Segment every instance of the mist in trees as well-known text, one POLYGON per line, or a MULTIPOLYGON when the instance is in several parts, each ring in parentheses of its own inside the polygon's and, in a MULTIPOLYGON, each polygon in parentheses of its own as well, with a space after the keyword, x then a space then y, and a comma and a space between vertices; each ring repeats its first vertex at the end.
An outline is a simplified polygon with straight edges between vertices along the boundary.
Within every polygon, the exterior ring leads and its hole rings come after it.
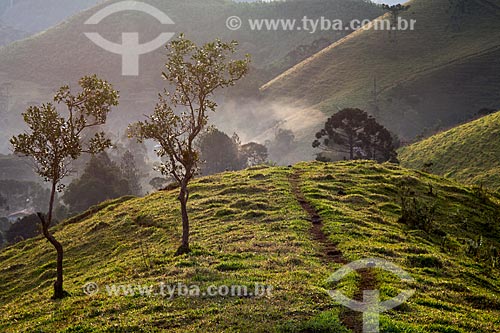
POLYGON ((293 131, 288 129, 278 128, 273 139, 266 141, 265 145, 268 149, 269 155, 270 160, 279 164, 283 164, 286 160, 286 156, 291 152, 297 147, 297 143, 293 131))
POLYGON ((102 153, 92 157, 86 166, 81 177, 71 182, 65 191, 62 199, 68 207, 69 215, 75 214, 86 210, 92 206, 106 200, 117 198, 132 193, 129 181, 124 174, 118 165, 110 159, 107 153, 102 153))
POLYGON ((231 138, 226 133, 214 128, 212 128, 201 136, 198 144, 200 152, 201 162, 201 175, 209 175, 226 171, 232 171, 241 170, 248 167, 267 163, 268 153, 267 148, 263 145, 253 142, 242 144, 238 136, 235 132, 231 138))

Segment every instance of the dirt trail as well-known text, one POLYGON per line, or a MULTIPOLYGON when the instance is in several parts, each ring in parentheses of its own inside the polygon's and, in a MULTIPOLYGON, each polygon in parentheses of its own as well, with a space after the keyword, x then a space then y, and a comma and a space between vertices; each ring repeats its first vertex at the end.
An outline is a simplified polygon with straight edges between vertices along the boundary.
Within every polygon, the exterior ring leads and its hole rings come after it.
MULTIPOLYGON (((292 192, 303 209, 308 213, 311 224, 310 232, 312 237, 320 246, 320 257, 324 263, 333 263, 347 264, 348 262, 344 257, 342 253, 338 248, 336 244, 330 241, 323 231, 323 223, 322 219, 314 207, 308 202, 300 188, 300 180, 301 172, 295 169, 289 176, 292 192)), ((373 270, 365 269, 357 271, 361 276, 357 290, 352 298, 359 301, 363 301, 363 290, 373 290, 377 289, 377 280, 373 270)), ((341 313, 341 320, 344 325, 355 333, 362 333, 362 314, 348 309, 341 313)))

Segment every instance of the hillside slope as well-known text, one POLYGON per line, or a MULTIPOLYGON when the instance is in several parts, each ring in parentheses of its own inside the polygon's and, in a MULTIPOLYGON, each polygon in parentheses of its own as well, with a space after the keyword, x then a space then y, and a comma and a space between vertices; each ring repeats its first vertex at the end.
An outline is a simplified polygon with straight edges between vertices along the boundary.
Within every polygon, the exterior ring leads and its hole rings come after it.
POLYGON ((399 156, 402 166, 418 169, 425 169, 429 172, 454 178, 468 184, 480 184, 496 190, 500 190, 500 151, 499 147, 500 127, 500 112, 484 117, 430 137, 422 141, 400 149, 399 156))
POLYGON ((0 5, 0 20, 6 25, 19 30, 32 34, 40 32, 57 24, 69 17, 83 10, 91 7, 105 0, 74 0, 70 1, 62 0, 9 0, 0 5))
POLYGON ((421 133, 424 128, 435 126, 437 122, 447 126, 459 123, 483 107, 500 108, 500 59, 500 6, 493 0, 477 0, 465 1, 464 12, 450 9, 450 0, 413 0, 406 3, 411 6, 410 10, 401 14, 401 18, 416 20, 415 31, 399 31, 391 37, 388 31, 359 30, 351 34, 267 83, 261 89, 272 100, 282 97, 290 102, 316 108, 328 114, 345 107, 360 107, 372 113, 388 127, 405 139, 421 133))
MULTIPOLYGON (((176 191, 159 192, 146 197, 105 203, 90 213, 63 223, 56 228, 56 237, 62 241, 66 250, 66 288, 72 296, 56 303, 49 300, 54 273, 54 250, 42 239, 28 240, 1 251, 0 310, 0 332, 210 332, 233 331, 266 332, 348 332, 345 326, 359 330, 353 322, 359 319, 343 309, 328 296, 327 291, 338 288, 348 296, 359 296, 360 276, 351 274, 337 286, 326 279, 345 262, 368 257, 380 257, 395 263, 411 274, 415 280, 409 287, 416 289, 416 294, 402 307, 381 315, 382 332, 500 332, 500 274, 482 253, 500 242, 499 206, 497 197, 479 196, 474 190, 441 178, 387 164, 382 165, 362 161, 331 164, 313 163, 287 168, 258 167, 237 173, 226 173, 199 179, 192 184, 190 205, 193 253, 174 258, 181 232, 176 191), (211 285, 244 285, 250 288, 257 283, 274 287, 265 297, 177 297, 141 296, 138 286, 154 285, 156 293, 161 282, 170 285, 198 285, 204 291, 211 285), (398 221, 400 214, 400 190, 407 186, 420 203, 437 207, 429 232, 412 229, 398 221), (465 243, 483 234, 483 242, 476 256, 470 254, 465 243), (132 285, 133 292, 107 294, 106 285, 132 285), (86 296, 81 288, 91 282, 97 283, 101 290, 92 296, 86 296), (316 210, 323 224, 312 224, 310 213, 316 210)), ((378 270, 372 270, 371 286, 379 287, 383 299, 392 297, 407 287, 388 274, 378 270)))

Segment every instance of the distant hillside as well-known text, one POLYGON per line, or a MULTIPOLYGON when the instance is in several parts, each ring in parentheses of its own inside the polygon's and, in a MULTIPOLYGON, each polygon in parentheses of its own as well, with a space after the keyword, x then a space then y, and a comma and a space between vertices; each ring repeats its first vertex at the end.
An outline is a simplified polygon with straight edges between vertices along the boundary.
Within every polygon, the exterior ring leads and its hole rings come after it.
POLYGON ((55 228, 55 235, 65 246, 65 284, 72 297, 56 302, 50 300, 54 275, 54 251, 44 239, 37 238, 19 243, 0 252, 0 301, 1 307, 0 332, 40 331, 47 332, 219 332, 235 331, 256 332, 350 332, 346 326, 359 333, 358 317, 339 306, 327 294, 328 290, 339 289, 349 297, 359 298, 361 289, 369 287, 379 289, 383 299, 394 297, 402 289, 415 288, 416 293, 405 305, 381 315, 381 332, 427 333, 431 332, 480 333, 500 332, 500 271, 491 267, 490 248, 500 246, 499 198, 480 195, 475 190, 445 179, 391 165, 360 161, 354 162, 300 164, 292 168, 259 167, 236 173, 226 173, 199 179, 192 183, 189 210, 191 214, 193 253, 177 257, 173 255, 182 235, 176 190, 156 193, 144 198, 128 198, 104 203, 85 214, 64 222, 55 228), (202 292, 210 286, 245 285, 252 291, 256 283, 274 287, 265 297, 161 297, 157 295, 161 281, 170 287, 181 283, 188 286, 198 285, 202 292), (349 275, 338 285, 327 282, 328 277, 346 262, 369 257, 380 257, 396 264, 411 274, 416 281, 406 286, 387 272, 372 270, 349 275), (410 202, 418 201, 420 214, 432 218, 425 224, 427 231, 411 228, 398 220, 401 215, 401 196, 410 202), (128 297, 118 290, 116 296, 108 295, 106 285, 134 286, 128 297), (85 296, 83 286, 93 281, 101 288, 94 296, 85 296), (154 286, 150 297, 140 295, 138 287, 154 286), (481 236, 481 247, 470 247, 481 236), (311 216, 314 209, 320 216, 311 216), (426 210, 435 207, 435 213, 426 210))
POLYGON ((0 22, 0 47, 4 45, 8 44, 12 42, 23 38, 27 36, 29 34, 25 32, 17 29, 12 28, 1 23, 1 20, 0 22))
POLYGON ((120 111, 113 116, 114 131, 124 131, 128 122, 152 109, 158 93, 165 85, 160 72, 165 61, 163 48, 141 57, 140 77, 122 77, 121 56, 107 52, 94 44, 85 36, 84 32, 99 32, 108 40, 119 42, 122 32, 138 31, 142 42, 156 38, 160 32, 170 31, 178 33, 183 32, 190 38, 198 42, 203 42, 217 38, 240 41, 241 54, 250 52, 253 60, 251 78, 255 83, 242 83, 258 92, 259 86, 296 62, 291 63, 287 55, 301 45, 309 46, 318 40, 327 40, 326 45, 346 35, 329 31, 313 34, 303 31, 297 32, 251 31, 247 19, 276 18, 294 18, 327 16, 346 20, 367 18, 372 19, 382 14, 381 8, 363 0, 300 0, 289 2, 263 3, 235 3, 229 0, 148 0, 147 2, 165 12, 176 24, 164 27, 146 14, 136 12, 118 13, 107 18, 97 26, 87 26, 83 23, 99 9, 113 1, 109 1, 80 14, 55 27, 35 36, 0 49, 0 81, 11 85, 9 110, 0 110, 0 114, 8 126, 2 127, 0 133, 0 151, 6 151, 5 140, 20 126, 20 115, 28 103, 46 101, 61 84, 72 83, 85 74, 96 73, 115 84, 122 95, 120 111), (239 31, 230 31, 226 26, 227 17, 238 15, 246 23, 239 31))
MULTIPOLYGON (((42 31, 59 23, 71 16, 85 9, 87 9, 105 0, 14 0, 4 0, 0 6, 0 21, 6 25, 19 30, 32 34, 42 31)), ((2 36, 2 32, 0 32, 0 37, 2 36)))
POLYGON ((425 169, 433 173, 454 178, 468 184, 475 184, 500 190, 500 112, 493 114, 435 135, 422 141, 401 149, 398 154, 403 166, 418 169, 425 169))
MULTIPOLYGON (((320 110, 329 115, 341 108, 348 107, 359 107, 368 110, 393 131, 404 138, 412 138, 420 133, 427 127, 433 127, 437 124, 449 126, 459 123, 482 108, 500 108, 500 6, 497 1, 487 0, 462 1, 463 6, 450 7, 450 0, 414 0, 407 3, 412 8, 400 15, 404 19, 417 21, 415 31, 401 31, 390 36, 388 31, 360 30, 337 42, 264 85, 261 90, 273 101, 282 98, 290 103, 320 110)), ((315 129, 311 128, 309 133, 313 134, 315 129)))

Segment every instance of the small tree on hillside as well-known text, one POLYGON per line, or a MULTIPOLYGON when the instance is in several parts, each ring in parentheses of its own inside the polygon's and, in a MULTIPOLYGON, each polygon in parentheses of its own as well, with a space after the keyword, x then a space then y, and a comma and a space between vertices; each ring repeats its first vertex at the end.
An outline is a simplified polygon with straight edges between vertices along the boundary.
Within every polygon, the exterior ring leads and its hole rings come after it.
POLYGON ((179 38, 167 45, 168 54, 163 77, 176 88, 172 93, 166 91, 160 98, 153 114, 145 121, 130 126, 130 134, 137 137, 141 141, 147 139, 154 139, 159 143, 160 147, 157 151, 158 156, 166 159, 159 169, 163 174, 173 177, 180 185, 179 199, 181 207, 183 231, 182 236, 182 243, 176 254, 181 254, 189 252, 189 220, 187 210, 187 204, 189 197, 188 184, 195 175, 199 164, 200 155, 195 146, 196 139, 206 126, 208 121, 208 112, 216 110, 217 104, 211 97, 217 89, 232 86, 248 72, 249 58, 242 60, 229 60, 227 56, 235 53, 236 42, 227 43, 217 40, 206 44, 200 47, 196 45, 181 34, 179 38))
POLYGON ((401 5, 403 4, 392 5, 382 4, 382 8, 387 11, 391 14, 391 21, 392 27, 396 27, 398 22, 399 15, 403 12, 407 11, 410 9, 410 5, 401 5))
POLYGON ((403 12, 408 11, 410 7, 410 5, 401 5, 403 4, 391 5, 384 4, 383 3, 382 8, 387 11, 391 14, 391 28, 389 31, 389 35, 396 34, 397 30, 398 21, 399 15, 403 12))
POLYGON ((64 187, 60 183, 63 178, 68 175, 70 162, 76 159, 83 153, 96 154, 111 146, 111 142, 106 138, 103 132, 95 134, 92 138, 85 143, 82 139, 82 135, 87 129, 104 124, 112 106, 118 105, 118 94, 109 83, 94 76, 86 76, 79 81, 82 91, 76 95, 71 94, 69 86, 61 87, 54 98, 54 103, 65 104, 68 110, 67 118, 60 115, 53 104, 49 103, 41 106, 30 106, 23 115, 24 119, 30 130, 10 140, 14 148, 15 153, 33 157, 36 164, 36 171, 46 182, 50 182, 51 188, 48 211, 47 215, 37 213, 41 222, 43 235, 53 245, 57 252, 57 276, 54 286, 54 299, 63 298, 66 294, 63 288, 63 247, 55 238, 49 230, 52 222, 56 191, 62 191, 64 187))
POLYGON ((240 147, 240 151, 246 161, 246 166, 250 167, 263 164, 267 162, 268 156, 268 150, 266 146, 253 142, 245 144, 240 147))
POLYGON ((380 161, 385 161, 392 160, 396 154, 393 147, 391 134, 381 125, 365 112, 359 109, 346 108, 340 111, 332 116, 327 120, 323 129, 316 134, 316 139, 313 143, 313 147, 332 152, 345 153, 349 155, 349 159, 362 158, 374 159, 380 161))

